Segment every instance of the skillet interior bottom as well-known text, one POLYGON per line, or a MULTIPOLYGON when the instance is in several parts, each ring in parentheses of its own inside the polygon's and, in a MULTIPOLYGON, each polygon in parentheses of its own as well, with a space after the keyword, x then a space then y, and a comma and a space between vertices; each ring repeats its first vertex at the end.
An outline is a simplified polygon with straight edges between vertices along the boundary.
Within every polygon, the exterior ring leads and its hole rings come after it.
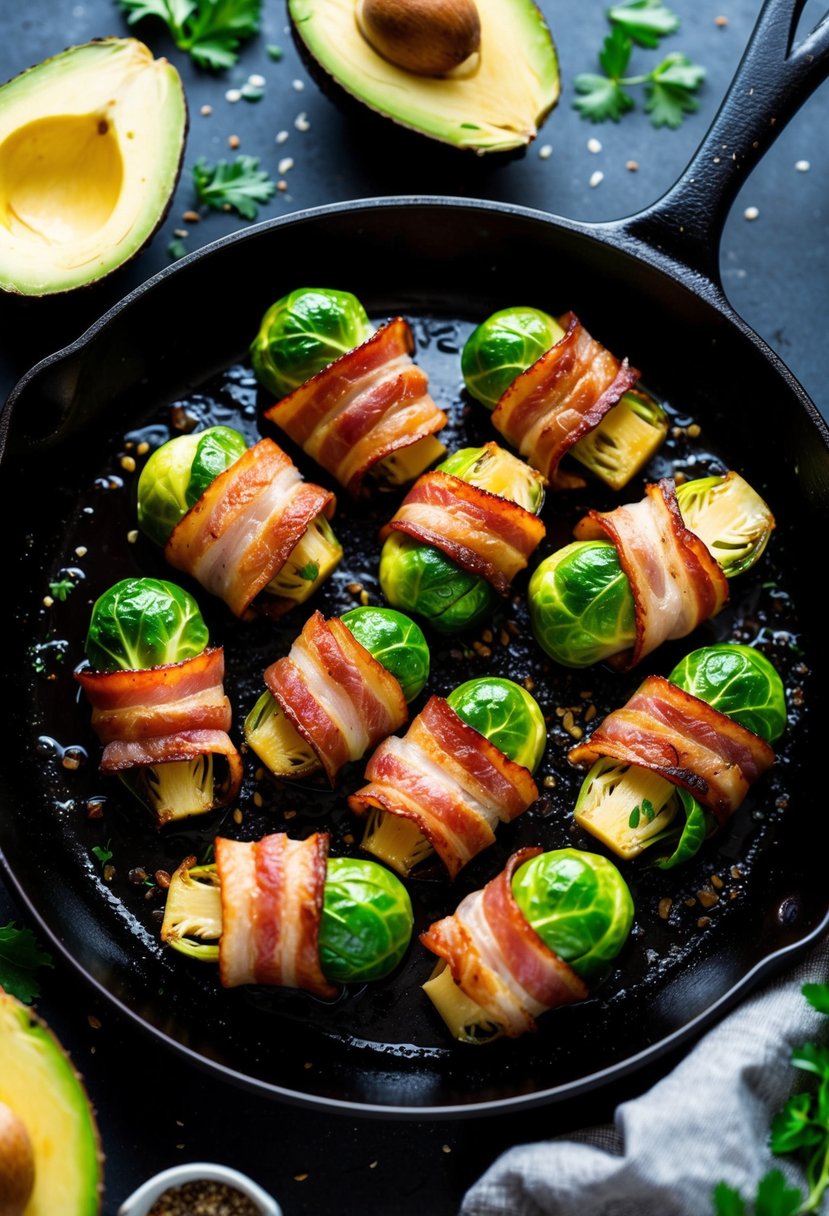
MULTIPOLYGON (((528 630, 524 575, 487 627, 459 637, 430 636, 433 674, 413 713, 431 692, 446 693, 467 677, 491 673, 529 682, 549 722, 549 744, 538 775, 543 797, 450 885, 437 869, 410 883, 418 932, 498 871, 509 854, 522 845, 597 847, 571 820, 581 776, 565 763, 573 738, 564 727, 567 708, 581 725, 621 704, 649 671, 667 673, 686 650, 716 639, 757 643, 780 670, 787 688, 790 718, 777 763, 722 833, 690 864, 666 874, 644 863, 619 865, 634 894, 637 922, 617 966, 588 1001, 544 1016, 538 1034, 477 1049, 453 1046, 421 988, 435 960, 416 943, 395 975, 326 1003, 300 993, 255 988, 221 991, 215 970, 163 949, 157 940, 163 893, 144 879, 204 850, 217 832, 248 840, 283 828, 297 837, 321 828, 332 831, 332 854, 359 853, 360 824, 346 808, 345 796, 363 782, 357 765, 333 793, 315 781, 287 785, 263 776, 249 753, 238 822, 228 810, 156 832, 138 806, 96 773, 99 750, 70 672, 81 660, 91 603, 114 580, 138 574, 173 578, 195 592, 216 643, 224 643, 236 734, 259 692, 263 667, 286 652, 311 607, 331 616, 356 605, 361 588, 380 604, 378 527, 393 512, 393 497, 354 506, 340 491, 335 527, 346 553, 341 567, 308 608, 299 608, 278 625, 263 620, 241 625, 199 588, 174 574, 146 538, 132 539, 136 474, 121 465, 143 439, 155 444, 168 436, 173 405, 205 424, 223 423, 241 428, 252 441, 262 433, 285 440, 259 418, 270 400, 256 385, 244 356, 185 392, 171 393, 171 373, 150 374, 125 420, 93 427, 32 458, 18 457, 6 466, 5 506, 26 524, 18 540, 9 536, 22 595, 10 608, 7 632, 14 676, 7 702, 3 845, 18 882, 48 930, 63 943, 80 967, 140 1021, 208 1064, 291 1099, 405 1114, 481 1112, 572 1094, 668 1042, 735 987, 755 964, 807 934, 825 913, 825 894, 801 826, 809 802, 810 740, 817 716, 810 702, 819 655, 798 575, 803 542, 795 491, 770 483, 763 459, 734 442, 734 425, 696 384, 664 376, 664 352, 649 375, 650 336, 639 334, 634 355, 620 317, 607 333, 584 306, 584 323, 613 350, 627 350, 672 413, 673 431, 647 478, 678 471, 694 476, 734 466, 767 496, 779 520, 771 545, 757 568, 733 582, 731 606, 685 642, 667 645, 633 675, 560 669, 545 659, 528 630), (79 588, 64 602, 42 607, 49 583, 71 569, 79 588), (713 888, 718 898, 708 908, 697 894, 713 888), (689 439, 686 426, 700 421, 701 436, 689 439), (105 870, 94 849, 112 853, 105 870)), ((472 325, 493 308, 517 301, 506 289, 473 317, 460 308, 407 307, 433 394, 452 414, 445 438, 450 449, 495 437, 486 413, 463 394, 458 353, 472 325)), ((573 523, 589 506, 610 507, 613 497, 594 486, 546 500, 547 536, 538 558, 566 541, 573 523)), ((388 299, 339 281, 362 295, 376 321, 390 315, 388 299)), ((306 477, 328 484, 318 468, 289 447, 306 477)), ((561 311, 572 303, 558 290, 539 305, 561 311)), ((254 331, 260 310, 256 302, 244 306, 254 331)), ((641 493, 642 478, 624 494, 630 500, 641 493)))

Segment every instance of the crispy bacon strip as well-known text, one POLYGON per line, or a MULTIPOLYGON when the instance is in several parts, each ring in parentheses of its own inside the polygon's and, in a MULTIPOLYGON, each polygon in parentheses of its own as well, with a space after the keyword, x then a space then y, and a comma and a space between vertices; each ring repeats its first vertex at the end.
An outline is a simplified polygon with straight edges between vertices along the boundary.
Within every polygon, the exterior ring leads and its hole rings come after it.
POLYGON ((653 771, 670 782, 686 789, 722 823, 739 807, 752 783, 774 762, 774 752, 765 741, 713 707, 660 676, 648 676, 624 707, 609 714, 588 740, 571 749, 567 757, 574 765, 589 766, 602 756, 653 771))
MULTIPOLYGON (((289 456, 270 439, 263 439, 245 452, 234 464, 217 476, 198 501, 176 525, 165 547, 165 557, 171 565, 190 574, 209 591, 223 599, 237 617, 243 616, 255 598, 279 572, 313 520, 321 514, 331 517, 336 503, 332 492, 305 481, 289 456)), ((281 605, 284 611, 293 601, 281 605)))
POLYGON ((329 836, 318 832, 301 841, 290 840, 285 833, 275 833, 255 842, 239 842, 219 837, 215 838, 215 860, 221 888, 222 932, 219 944, 219 968, 221 985, 228 987, 251 983, 299 988, 324 998, 334 998, 338 990, 325 979, 320 965, 318 940, 326 877, 329 836))
POLYGON ((584 479, 575 474, 559 471, 559 464, 568 451, 584 436, 597 427, 605 415, 638 380, 640 372, 628 365, 627 359, 620 361, 590 336, 574 314, 570 311, 558 320, 566 332, 562 338, 514 381, 499 400, 492 417, 493 424, 530 463, 547 477, 553 490, 584 486, 584 479))
POLYGON ((360 492, 365 475, 382 459, 444 428, 448 419, 428 394, 428 378, 413 362, 414 341, 409 324, 399 316, 380 328, 371 338, 335 361, 264 413, 354 495, 360 492))
POLYGON ((535 1018, 549 1009, 583 999, 588 995, 588 988, 570 966, 549 949, 523 915, 512 892, 512 875, 526 861, 542 852, 541 848, 523 848, 510 857, 504 870, 481 889, 465 897, 454 914, 435 922, 420 937, 421 943, 447 963, 455 983, 511 1038, 536 1028, 535 1018))
POLYGON ((637 503, 623 505, 605 514, 592 510, 575 526, 574 535, 580 540, 609 538, 617 549, 621 566, 629 582, 635 605, 636 641, 631 649, 611 658, 611 664, 625 670, 632 668, 664 641, 686 636, 703 621, 717 614, 729 598, 728 582, 721 568, 703 541, 685 526, 677 501, 674 482, 669 478, 647 485, 645 498, 637 503))
POLYGON ((494 828, 498 821, 509 822, 528 808, 538 797, 538 789, 528 769, 514 762, 477 731, 464 722, 443 698, 433 695, 402 738, 392 736, 379 745, 370 760, 365 773, 370 783, 349 797, 349 805, 356 814, 367 814, 373 807, 414 821, 454 878, 468 861, 494 841, 494 828))
POLYGON ((408 707, 399 682, 354 636, 344 623, 336 618, 326 621, 318 610, 306 622, 288 655, 276 661, 264 673, 265 684, 296 729, 315 751, 333 785, 340 770, 346 763, 359 759, 373 746, 404 724, 408 718, 408 707))
POLYGON ((392 519, 380 532, 381 539, 385 540, 392 531, 399 531, 439 549, 464 570, 485 577, 501 595, 506 595, 514 576, 527 565, 529 558, 545 534, 545 527, 536 515, 515 503, 441 471, 433 471, 420 477, 406 496, 392 519))

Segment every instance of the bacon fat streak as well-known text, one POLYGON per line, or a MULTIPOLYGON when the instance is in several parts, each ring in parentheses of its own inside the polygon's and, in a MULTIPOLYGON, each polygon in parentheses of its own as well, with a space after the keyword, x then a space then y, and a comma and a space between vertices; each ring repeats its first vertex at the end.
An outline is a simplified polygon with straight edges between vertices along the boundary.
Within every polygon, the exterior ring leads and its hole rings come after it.
POLYGON ((660 676, 649 676, 623 708, 610 713, 588 739, 571 750, 567 755, 573 765, 588 766, 603 757, 653 771, 670 782, 686 789, 722 823, 742 802, 751 784, 773 763, 774 753, 765 741, 713 707, 660 676))
POLYGON ((547 1010, 583 999, 589 994, 583 980, 543 942, 524 916, 512 892, 512 876, 523 863, 542 852, 541 848, 523 848, 510 857, 503 871, 482 888, 465 897, 453 914, 434 923, 420 937, 421 943, 448 964, 455 983, 511 1038, 536 1028, 536 1018, 547 1010))
POLYGON ((338 359, 266 411, 265 416, 284 430, 294 441, 353 494, 359 494, 364 477, 380 460, 444 428, 448 418, 429 395, 427 375, 410 359, 415 346, 410 326, 399 316, 380 328, 370 339, 338 359))

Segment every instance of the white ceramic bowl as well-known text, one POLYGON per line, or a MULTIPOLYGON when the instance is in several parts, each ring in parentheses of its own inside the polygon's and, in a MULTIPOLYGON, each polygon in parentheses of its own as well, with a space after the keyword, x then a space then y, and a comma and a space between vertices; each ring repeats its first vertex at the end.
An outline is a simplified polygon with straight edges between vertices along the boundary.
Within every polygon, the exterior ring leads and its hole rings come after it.
POLYGON ((263 1216, 282 1216, 282 1210, 278 1203, 250 1178, 232 1168, 212 1163, 200 1163, 196 1162, 171 1167, 149 1178, 120 1205, 117 1216, 146 1216, 154 1203, 166 1190, 190 1182, 205 1180, 223 1182, 245 1195, 256 1205, 263 1216))

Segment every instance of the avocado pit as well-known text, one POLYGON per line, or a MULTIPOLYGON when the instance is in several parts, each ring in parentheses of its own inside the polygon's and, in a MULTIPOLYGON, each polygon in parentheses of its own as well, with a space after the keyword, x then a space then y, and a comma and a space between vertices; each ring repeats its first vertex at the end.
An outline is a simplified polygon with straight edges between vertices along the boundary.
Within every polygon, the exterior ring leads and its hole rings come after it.
POLYGON ((0 1102, 0 1216, 22 1216, 34 1188, 35 1174, 34 1154, 30 1138, 22 1120, 6 1103, 0 1102))
POLYGON ((456 68, 480 50, 481 24, 475 0, 357 0, 357 22, 362 34, 372 47, 387 60, 404 70, 427 76, 442 76, 456 68))

